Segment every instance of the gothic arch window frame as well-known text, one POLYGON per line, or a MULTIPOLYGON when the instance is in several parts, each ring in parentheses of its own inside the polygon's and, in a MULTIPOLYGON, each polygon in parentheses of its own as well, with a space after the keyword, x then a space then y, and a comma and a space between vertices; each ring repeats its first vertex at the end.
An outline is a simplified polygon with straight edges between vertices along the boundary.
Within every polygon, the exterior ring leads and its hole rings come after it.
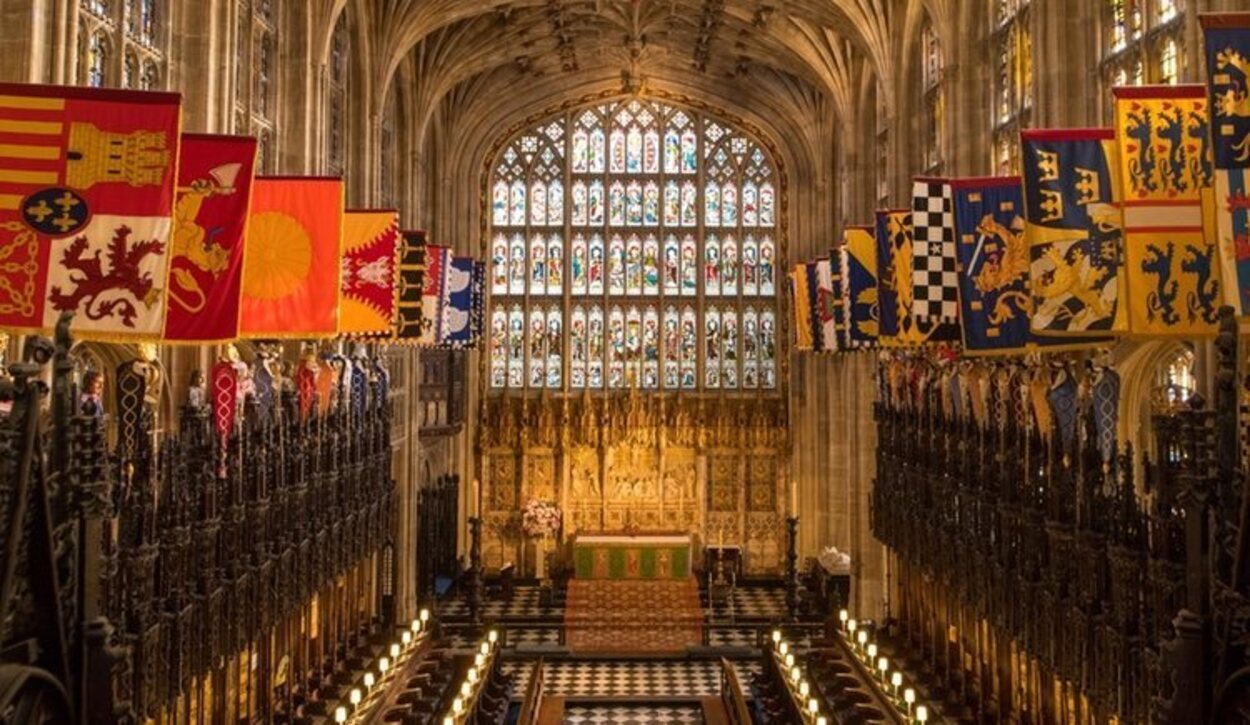
POLYGON ((1028 127, 1033 109, 1036 84, 1034 58, 1034 40, 1031 25, 1034 18, 1033 0, 997 0, 991 20, 989 49, 992 55, 992 92, 990 108, 993 143, 992 149, 993 171, 997 174, 1018 173, 1019 159, 1018 132, 1028 127))
POLYGON ((487 347, 482 359, 482 390, 487 394, 607 394, 634 389, 647 393, 782 397, 786 389, 783 277, 785 253, 785 175, 776 149, 755 126, 718 109, 666 93, 641 96, 593 96, 533 115, 500 136, 484 160, 482 183, 482 248, 489 267, 487 286, 487 347), (766 167, 772 199, 772 225, 759 226, 763 181, 754 175, 754 226, 743 222, 748 165, 754 174, 766 167), (514 182, 526 202, 535 197, 534 185, 559 184, 558 211, 543 203, 541 224, 533 207, 512 208, 514 182), (732 227, 712 225, 711 182, 732 186, 732 227), (769 232, 772 290, 763 295, 758 281, 765 232, 769 232), (749 247, 756 294, 745 294, 744 264, 722 265, 722 249, 739 261, 749 247), (590 133, 597 131, 603 135, 600 159, 575 147, 580 129, 591 146, 590 133), (693 169, 688 171, 681 142, 687 129, 695 131, 693 169), (597 249, 603 257, 598 279, 593 281, 591 259, 597 249), (759 326, 750 345, 743 338, 747 320, 759 326), (686 263, 693 253, 694 286, 688 293, 686 263), (676 162, 670 161, 668 135, 676 129, 676 162), (602 220, 589 210, 595 193, 600 194, 602 220), (752 366, 741 359, 748 347, 760 353, 752 366), (733 270, 732 280, 722 289, 719 270, 733 270), (559 267, 544 266, 554 252, 560 254, 559 267), (716 321, 716 335, 707 338, 708 322, 716 321), (507 188, 506 198, 496 195, 501 180, 507 188), (586 190, 581 202, 574 199, 576 189, 586 190), (689 125, 676 128, 680 117, 689 125))
POLYGON ((326 169, 328 174, 341 176, 345 174, 348 156, 347 147, 348 131, 350 126, 349 101, 350 75, 352 71, 351 42, 351 29, 347 8, 340 13, 332 32, 326 67, 326 92, 327 98, 325 148, 326 169))
POLYGON ((260 142, 258 153, 258 172, 273 173, 276 169, 276 152, 274 140, 277 136, 276 62, 280 49, 282 4, 276 0, 235 0, 234 129, 235 133, 256 136, 260 142), (265 73, 262 65, 268 66, 269 71, 265 73))
POLYGON ((1182 83, 1186 69, 1187 55, 1183 31, 1189 4, 1181 0, 1100 0, 1100 74, 1104 84, 1104 111, 1107 119, 1113 118, 1113 102, 1109 89, 1118 85, 1138 85, 1154 83, 1182 83), (1167 77, 1167 63, 1173 63, 1171 79, 1167 77))
POLYGON ((74 6, 77 13, 78 55, 76 74, 78 83, 98 87, 116 86, 154 90, 162 88, 167 64, 168 4, 160 0, 78 0, 74 6), (105 55, 101 63, 93 65, 92 42, 100 40, 105 55))
POLYGON ((919 39, 923 117, 924 158, 927 175, 940 175, 946 156, 944 125, 946 114, 946 56, 932 20, 926 15, 920 31, 919 39))

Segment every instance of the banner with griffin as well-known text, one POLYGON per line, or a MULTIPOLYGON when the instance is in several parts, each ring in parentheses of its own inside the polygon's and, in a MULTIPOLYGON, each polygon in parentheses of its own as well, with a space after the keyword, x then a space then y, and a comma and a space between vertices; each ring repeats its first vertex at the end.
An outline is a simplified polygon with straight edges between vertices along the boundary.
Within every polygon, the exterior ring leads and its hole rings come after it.
POLYGON ((1115 134, 1111 129, 1027 130, 1021 133, 1026 241, 1029 246, 1029 276, 1032 299, 1031 333, 1042 336, 1100 336, 1125 329, 1123 310, 1119 304, 1122 224, 1116 196, 1118 192, 1115 134))
POLYGON ((257 150, 257 139, 248 137, 183 134, 179 153, 178 186, 173 218, 169 307, 165 324, 165 339, 170 342, 201 343, 230 341, 238 337, 244 244, 257 150))
POLYGON ((395 327, 395 337, 397 341, 413 343, 419 341, 424 324, 423 309, 423 298, 428 250, 425 231, 402 231, 402 241, 399 253, 397 285, 397 305, 395 327))
POLYGON ((1029 316, 1033 306, 1028 287, 1029 251, 1024 237, 1023 196, 1020 177, 956 179, 952 184, 959 267, 959 298, 964 348, 968 354, 980 354, 1024 351, 1029 341, 1029 316))
POLYGON ((879 273, 878 280, 879 307, 878 312, 880 345, 887 347, 913 347, 927 344, 939 330, 944 331, 951 323, 935 318, 928 320, 918 320, 913 314, 913 268, 912 212, 908 210, 876 211, 876 247, 879 273))
POLYGON ((395 292, 396 247, 398 242, 398 212, 394 210, 348 210, 343 216, 343 251, 341 285, 340 332, 345 335, 366 336, 389 334, 392 329, 396 303, 395 292))
POLYGON ((1214 211, 1222 278, 1225 288, 1224 299, 1241 315, 1250 314, 1250 13, 1201 14, 1199 18, 1205 32, 1205 42, 1214 162, 1214 211))
POLYGON ((842 265, 844 308, 847 312, 847 341, 850 348, 864 348, 873 346, 877 340, 878 326, 877 249, 872 227, 848 226, 844 231, 844 243, 840 250, 840 261, 842 265))
POLYGON ((1213 174, 1207 97, 1204 85, 1146 86, 1114 89, 1120 158, 1120 172, 1128 288, 1129 330, 1132 335, 1193 337, 1215 335, 1218 309, 1223 295, 1213 236, 1206 233, 1202 193, 1212 187, 1213 174))
POLYGON ((180 97, 176 94, 0 83, 0 327, 17 330, 45 330, 53 328, 62 312, 75 312, 74 333, 85 339, 124 341, 158 340, 163 332, 180 121, 180 97))
POLYGON ((258 338, 301 338, 332 337, 338 333, 340 278, 343 234, 343 180, 336 178, 298 177, 257 177, 252 194, 252 205, 243 260, 243 318, 240 324, 243 336, 258 338))

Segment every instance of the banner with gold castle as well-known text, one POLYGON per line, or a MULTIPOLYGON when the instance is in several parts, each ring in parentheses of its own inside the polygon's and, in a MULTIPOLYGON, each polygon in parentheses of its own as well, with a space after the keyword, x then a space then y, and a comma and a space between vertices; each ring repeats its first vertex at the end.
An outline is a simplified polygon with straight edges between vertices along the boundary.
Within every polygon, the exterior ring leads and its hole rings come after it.
POLYGON ((1201 85, 1124 87, 1114 89, 1119 148, 1128 291, 1129 331, 1133 335, 1193 337, 1216 334, 1217 310, 1223 298, 1214 234, 1209 234, 1204 211, 1203 197, 1211 189, 1213 176, 1206 89, 1201 85))
POLYGON ((4 83, 0 85, 0 329, 45 330, 53 327, 63 312, 75 313, 74 330, 82 339, 153 340, 160 338, 164 324, 180 121, 179 94, 4 83))
POLYGON ((229 341, 238 337, 244 244, 257 150, 257 140, 250 137, 183 134, 179 156, 177 200, 174 211, 168 308, 164 338, 171 342, 200 343, 229 341))
POLYGON ((1204 29, 1209 101, 1212 115, 1210 120, 1214 162, 1214 208, 1220 266, 1226 301, 1241 315, 1250 314, 1250 12, 1236 13, 1202 14, 1198 17, 1204 29))
POLYGON ((340 178, 298 177, 260 177, 255 180, 243 271, 242 336, 254 338, 315 338, 334 337, 338 332, 343 204, 343 182, 340 178))
POLYGON ((1031 330, 1033 334, 1070 337, 1101 336, 1126 328, 1119 299, 1123 287, 1121 278, 1122 222, 1117 200, 1118 189, 1115 132, 1109 129, 1052 129, 1023 131, 1021 135, 1026 239, 1030 256, 1029 278, 1032 297, 1031 330))

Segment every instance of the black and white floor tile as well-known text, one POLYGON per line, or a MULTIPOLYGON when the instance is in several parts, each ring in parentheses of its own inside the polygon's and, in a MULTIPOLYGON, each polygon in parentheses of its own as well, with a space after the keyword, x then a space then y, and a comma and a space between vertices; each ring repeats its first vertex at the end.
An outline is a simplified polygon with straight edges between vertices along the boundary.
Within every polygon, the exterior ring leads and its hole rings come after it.
POLYGON ((567 662, 548 662, 544 673, 545 691, 554 696, 577 697, 617 697, 628 696, 695 697, 719 693, 719 664, 714 661, 571 661, 567 662))
POLYGON ((708 614, 714 619, 722 619, 730 617, 737 619, 774 619, 788 614, 785 598, 786 594, 784 589, 775 587, 743 585, 735 589, 731 602, 722 603, 718 602, 708 608, 708 614))
POLYGON ((672 706, 626 705, 594 705, 586 706, 575 705, 566 708, 564 718, 565 725, 643 725, 666 724, 697 724, 703 722, 701 709, 697 706, 676 705, 672 706))
MULTIPOLYGON (((551 606, 543 606, 540 602, 540 589, 536 586, 520 586, 515 588, 513 596, 509 599, 489 598, 482 603, 481 613, 485 619, 563 617, 563 606, 558 603, 551 606)), ((465 617, 470 614, 466 597, 457 597, 442 601, 439 607, 439 614, 444 617, 465 617)))

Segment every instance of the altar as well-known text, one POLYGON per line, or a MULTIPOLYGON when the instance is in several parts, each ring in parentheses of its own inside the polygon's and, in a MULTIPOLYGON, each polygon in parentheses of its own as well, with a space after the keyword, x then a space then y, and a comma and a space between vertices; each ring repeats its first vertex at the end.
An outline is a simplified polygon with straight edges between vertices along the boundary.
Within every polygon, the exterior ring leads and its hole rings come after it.
POLYGON ((685 579, 691 575, 691 536, 683 534, 578 534, 573 538, 572 551, 574 574, 579 579, 685 579))

